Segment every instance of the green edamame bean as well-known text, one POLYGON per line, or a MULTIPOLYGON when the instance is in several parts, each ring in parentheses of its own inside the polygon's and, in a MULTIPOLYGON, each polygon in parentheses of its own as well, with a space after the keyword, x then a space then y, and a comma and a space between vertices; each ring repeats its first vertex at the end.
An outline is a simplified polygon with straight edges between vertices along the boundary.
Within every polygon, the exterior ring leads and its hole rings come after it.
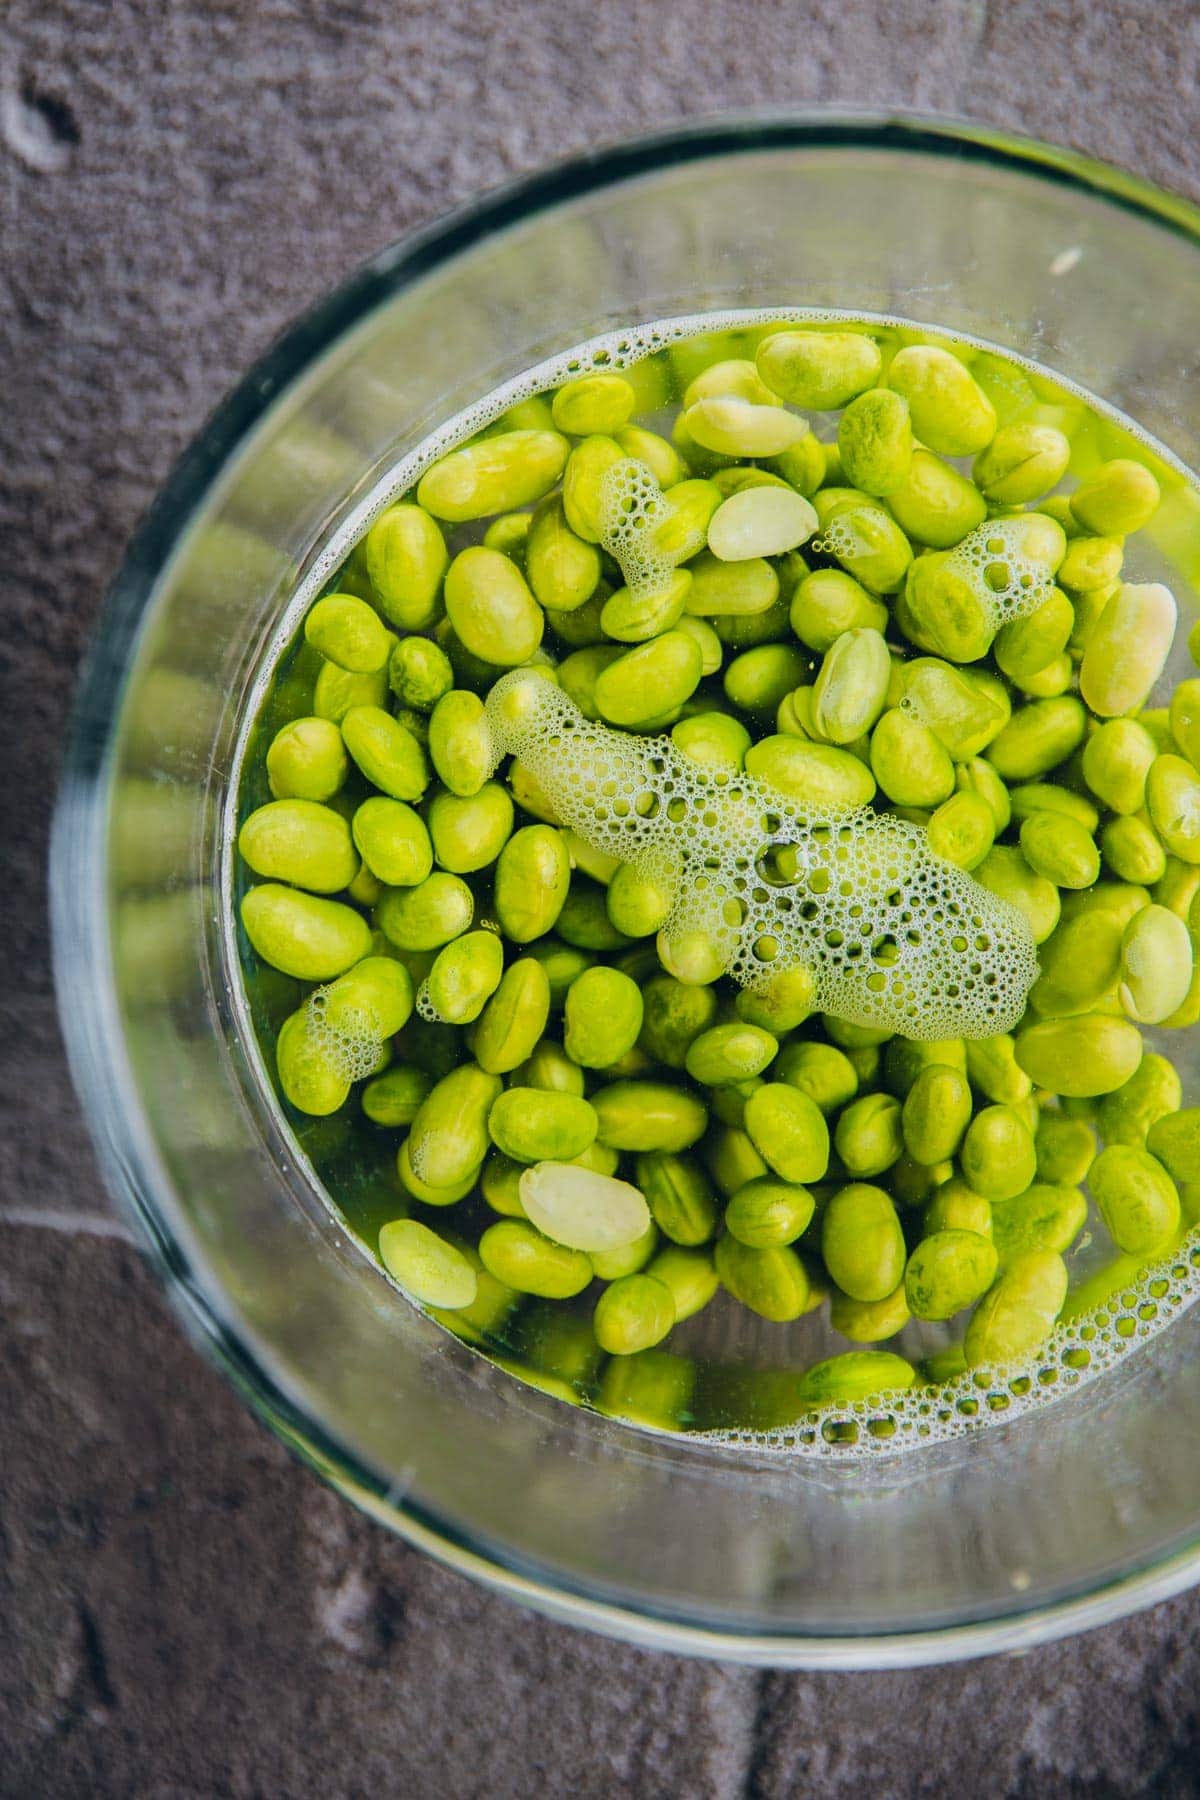
POLYGON ((986 1038, 969 1040, 965 1044, 967 1073, 972 1085, 993 1103, 1015 1106, 1025 1103, 1032 1091, 1032 1081, 1015 1061, 1015 1041, 1009 1033, 986 1038))
POLYGON ((785 1045, 774 1068, 776 1079, 788 1083, 807 1095, 823 1113, 835 1111, 853 1098, 857 1090, 857 1077, 853 1067, 845 1053, 833 1046, 810 1041, 803 1041, 785 1045))
POLYGON ((593 1327, 598 1344, 609 1354, 625 1356, 645 1350, 662 1341, 676 1322, 674 1302, 671 1291, 665 1284, 649 1273, 635 1273, 613 1281, 599 1298, 593 1316, 593 1327))
POLYGON ((976 487, 956 470, 926 449, 919 446, 914 449, 904 477, 887 495, 888 508, 910 538, 933 549, 949 549, 986 520, 986 502, 976 487))
POLYGON ((769 335, 757 348, 756 369, 769 391, 787 401, 806 410, 827 411, 841 408, 876 383, 883 362, 875 341, 863 333, 851 331, 786 330, 769 335))
POLYGON ((1101 590, 1109 593, 1119 580, 1123 563, 1124 539, 1080 536, 1072 540, 1058 572, 1059 584, 1077 593, 1089 593, 1101 590))
POLYGON ((369 531, 364 542, 364 558, 372 591, 386 617, 400 630, 421 631, 434 623, 439 616, 441 586, 448 560, 444 538, 433 518, 421 507, 407 502, 387 507, 369 531))
POLYGON ((272 967, 302 980, 321 981, 338 976, 371 951, 370 928, 362 915, 349 906, 275 883, 263 883, 249 890, 241 902, 240 917, 251 944, 259 956, 272 967))
POLYGON ((556 921, 557 933, 568 943, 589 951, 606 952, 628 948, 631 942, 613 923, 607 910, 607 892, 601 885, 575 876, 556 921))
POLYGON ((293 1107, 311 1116, 326 1117, 338 1111, 345 1102, 352 1083, 343 1061, 331 1053, 326 1036, 315 1030, 312 1010, 306 1005, 290 1015, 280 1027, 275 1050, 276 1069, 283 1094, 293 1107))
POLYGON ((750 558, 738 563, 724 562, 707 552, 695 559, 689 568, 693 578, 685 596, 685 607, 688 615, 716 619, 768 614, 779 597, 779 579, 773 566, 763 558, 750 558))
POLYGON ((429 771, 425 753, 419 741, 382 707, 356 704, 346 712, 341 722, 343 741, 354 763, 369 782, 389 797, 404 801, 414 801, 421 798, 428 784, 429 771))
POLYGON ((1038 1176, 1042 1182, 1057 1186, 1075 1187, 1081 1185, 1086 1179, 1097 1148, 1095 1134, 1084 1120, 1072 1118, 1057 1112, 1041 1111, 1035 1136, 1038 1176))
POLYGON ((486 528, 482 541, 486 547, 498 550, 507 555, 524 569, 525 549, 532 520, 532 514, 522 512, 499 514, 486 528))
POLYGON ((871 736, 870 769, 883 792, 896 804, 921 807, 936 806, 955 791, 955 772, 951 758, 932 730, 909 712, 897 706, 886 709, 880 718, 871 736))
POLYGON ((961 1178, 951 1178, 938 1187, 925 1209, 922 1222, 925 1237, 945 1230, 964 1230, 989 1239, 992 1234, 992 1207, 989 1201, 975 1192, 961 1178))
POLYGON ((596 1404, 603 1414, 664 1430, 677 1429, 690 1415, 697 1378, 696 1364, 690 1359, 657 1349, 649 1349, 634 1356, 611 1358, 605 1367, 596 1404))
POLYGON ((852 1404, 910 1388, 916 1383, 916 1370, 904 1358, 886 1351, 859 1351, 844 1353, 812 1365, 802 1378, 796 1397, 809 1407, 814 1408, 830 1404, 852 1404))
POLYGON ((1036 1154, 1032 1132, 1013 1107, 994 1105, 984 1109, 973 1119, 962 1141, 960 1160, 964 1177, 973 1190, 993 1202, 1010 1199, 1030 1186, 1036 1174, 1036 1154))
POLYGON ((1174 636, 1177 619, 1176 603, 1169 589, 1160 583, 1121 584, 1107 601, 1088 639, 1079 671, 1080 691, 1089 708, 1100 717, 1114 717, 1135 711, 1143 706, 1165 664, 1174 636))
POLYGON ((430 719, 429 734, 429 754, 438 777, 450 792, 464 798, 478 793, 491 773, 496 761, 496 755, 483 704, 478 696, 466 690, 454 689, 438 702, 430 719))
POLYGON ((685 408, 682 417, 688 436, 703 449, 726 457, 751 458, 776 456, 792 448, 810 433, 807 421, 785 410, 773 396, 771 404, 760 404, 733 394, 703 396, 685 408))
POLYGON ((465 1254, 422 1223, 408 1218, 386 1223, 379 1232, 379 1255, 385 1269, 411 1295, 423 1304, 449 1310, 456 1310, 471 1305, 477 1297, 478 1287, 476 1272, 465 1254))
POLYGON ((655 976, 643 989, 644 1017, 640 1043, 654 1061, 674 1069, 683 1069, 688 1049, 698 1035, 709 1027, 716 1017, 718 1001, 710 988, 688 985, 667 974, 655 976))
POLYGON ((1047 1250, 1065 1254, 1072 1246, 1086 1223, 1088 1210, 1086 1197, 1077 1186, 1053 1185, 1036 1182, 1023 1193, 1003 1202, 994 1203, 992 1210, 993 1238, 1001 1267, 1032 1250, 1047 1250))
POLYGON ((618 1080, 598 1090, 591 1098, 599 1120, 599 1141, 617 1150, 641 1152, 662 1151, 675 1154, 691 1147, 703 1134, 707 1124, 707 1110, 697 1096, 669 1084, 638 1080, 618 1080))
POLYGON ((637 938, 651 936, 661 928, 671 912, 674 900, 674 891, 662 881, 641 873, 631 864, 620 864, 608 885, 606 903, 609 920, 617 932, 624 938, 637 938))
POLYGON ((820 490, 815 501, 821 524, 821 536, 813 545, 824 548, 845 570, 873 594, 893 593, 902 586, 913 557, 908 539, 882 503, 852 489, 820 490))
POLYGON ((968 1325, 963 1345, 968 1368, 1017 1361, 1039 1347, 1051 1332, 1061 1312, 1068 1288, 1068 1272, 1060 1255, 1050 1250, 1032 1250, 1016 1257, 1002 1271, 977 1308, 968 1325))
POLYGON ((313 715, 339 727, 352 707, 364 705, 382 707, 388 696, 386 664, 370 674, 353 674, 327 661, 318 674, 313 693, 313 715))
POLYGON ((742 1244, 736 1237, 727 1234, 718 1241, 714 1254, 715 1268, 722 1285, 747 1308, 761 1317, 777 1322, 785 1322, 799 1317, 808 1309, 809 1283, 803 1262, 791 1247, 752 1248, 742 1244))
POLYGON ((503 553, 478 545, 462 550, 452 561, 445 577, 444 596, 447 613, 456 635, 468 651, 485 662, 508 669, 530 660, 541 641, 545 617, 520 571, 503 553))
POLYGON ((719 1025, 702 1032, 693 1039, 687 1051, 684 1065, 690 1077, 702 1085, 715 1087, 723 1083, 742 1082, 762 1073, 778 1052, 778 1041, 770 1032, 753 1025, 738 1022, 719 1025))
POLYGON ((488 1129, 492 1142, 514 1160, 530 1164, 544 1161, 565 1162, 585 1151, 597 1136, 597 1115, 588 1101, 576 1095, 527 1087, 509 1087, 495 1099, 488 1117, 488 1129))
MULTIPOLYGON (((524 957, 508 966, 482 1011, 472 1041, 473 1053, 480 1066, 490 1074, 504 1074, 513 1071, 533 1055, 545 1029, 549 1014, 551 996, 550 985, 545 969, 531 957, 524 957)), ((539 1085, 527 1077, 528 1085, 539 1085)))
POLYGON ((1156 757, 1147 775, 1146 800, 1151 822, 1164 847, 1171 855, 1188 864, 1200 864, 1200 774, 1183 758, 1165 752, 1156 757))
POLYGON ((1010 793, 1011 817, 1018 825, 1036 815, 1052 814, 1072 821, 1090 835, 1098 826, 1099 816, 1097 808, 1083 796, 1050 783, 1030 782, 1014 787, 1010 793))
POLYGON ((904 1328, 911 1316, 902 1283, 891 1294, 878 1301, 868 1302, 857 1301, 837 1290, 830 1297, 830 1322, 835 1331, 855 1342, 864 1343, 877 1343, 891 1338, 904 1328))
POLYGON ((584 1073, 566 1055, 561 1046, 550 1039, 544 1038, 538 1044, 525 1063, 519 1066, 512 1074, 513 1085, 532 1087, 546 1091, 567 1093, 582 1097, 585 1091, 584 1073))
POLYGON ((1013 682, 1027 683, 1046 671, 1067 648, 1075 626, 1075 610, 1064 593, 1056 586, 1045 601, 1032 612, 1001 627, 995 638, 993 651, 997 665, 1013 682))
POLYGON ((908 1091, 901 1113, 901 1125, 904 1144, 910 1156, 919 1163, 929 1165, 951 1158, 956 1154, 972 1113, 971 1091, 967 1079, 959 1070, 943 1065, 931 1065, 920 1072, 908 1091))
POLYGON ((847 1171, 854 1176, 867 1176, 882 1173, 898 1160, 904 1149, 901 1121, 901 1104, 894 1096, 881 1093, 868 1093, 851 1102, 840 1114, 834 1136, 834 1143, 837 1154, 847 1171))
POLYGON ((1002 685, 988 674, 960 670, 937 658, 921 657, 899 669, 900 698, 908 712, 927 725, 955 762, 966 762, 983 751, 1009 721, 1012 708, 1002 685))
POLYGON ((1156 742, 1137 720, 1118 718, 1101 725, 1084 744, 1081 767, 1087 785, 1104 806, 1121 815, 1135 815, 1144 807, 1147 776, 1157 754, 1156 742))
MULTIPOLYGON (((654 1257, 660 1238, 657 1226, 651 1221, 645 1232, 631 1243, 608 1251, 590 1252, 594 1273, 600 1280, 613 1281, 646 1270, 654 1257)), ((598 1147, 592 1145, 592 1152, 598 1147)))
POLYGON ((680 1323, 701 1311, 713 1298, 720 1284, 711 1255, 702 1250, 669 1245, 658 1251, 649 1264, 647 1272, 652 1274, 668 1288, 673 1298, 676 1322, 680 1323))
POLYGON ((808 659, 792 646, 781 644, 763 644, 746 651, 732 661, 725 672, 723 684, 727 699, 742 712, 772 715, 784 697, 804 679, 808 668, 808 659))
POLYGON ((811 1015, 815 1005, 816 983, 810 971, 800 965, 793 965, 761 980, 754 987, 741 990, 735 1001, 735 1009, 739 1017, 747 1023, 760 1027, 778 1038, 800 1025, 811 1015))
POLYGON ((677 626, 684 615, 684 607, 692 585, 692 573, 686 569, 679 569, 667 576, 662 584, 649 591, 624 587, 617 590, 604 602, 600 618, 601 629, 608 637, 627 643, 646 642, 677 626))
POLYGON ((671 736, 678 749, 692 760, 706 767, 740 769, 751 744, 750 734, 741 722, 727 714, 705 712, 681 720, 672 728, 671 736))
POLYGON ((449 659, 439 645, 428 639, 417 636, 409 636, 400 640, 392 649, 388 665, 388 676, 390 689, 403 707, 429 712, 454 685, 453 671, 449 659))
POLYGON ((1174 913, 1156 904, 1140 910, 1125 928, 1121 945, 1121 981, 1118 996, 1128 1016, 1139 1023, 1159 1023, 1169 1018, 1183 1003, 1191 984, 1193 965, 1193 946, 1187 924, 1174 913))
POLYGON ((436 950, 469 929, 474 913, 474 899, 470 890, 459 877, 436 870, 424 880, 412 886, 386 889, 376 909, 375 922, 386 938, 399 949, 406 951, 436 950))
POLYGON ((913 453, 913 437, 908 405, 902 396, 888 388, 875 388, 860 395, 847 405, 839 422, 837 442, 845 479, 850 484, 873 496, 888 496, 902 484, 909 470, 913 453))
POLYGON ((1019 835, 1022 852, 1033 871, 1061 888, 1081 889, 1092 886, 1098 877, 1100 868, 1099 852, 1091 834, 1079 823, 1056 812, 1036 811, 1023 821, 1019 835))
POLYGON ((1177 1181, 1192 1182, 1200 1179, 1200 1108, 1190 1107, 1172 1113, 1155 1121, 1148 1130, 1146 1142, 1148 1150, 1177 1181))
POLYGON ((416 1113, 405 1147, 409 1168, 418 1181, 430 1188, 448 1190, 473 1181, 489 1149, 488 1120, 490 1109, 502 1090, 500 1080, 470 1062, 452 1070, 436 1083, 416 1113))
POLYGON ((340 731, 332 721, 314 716, 292 719, 277 732, 266 753, 266 765, 271 792, 276 800, 297 799, 318 802, 329 801, 344 784, 349 766, 340 731))
POLYGON ((929 847, 933 853, 968 871, 977 868, 992 848, 996 830, 993 812, 987 801, 975 793, 966 790, 956 792, 935 810, 927 828, 929 847))
POLYGON ((730 1198, 725 1213, 725 1228, 742 1243, 753 1248, 768 1248, 793 1243, 807 1228, 813 1217, 815 1203, 812 1195, 805 1187, 765 1177, 747 1183, 730 1198))
POLYGON ((718 1221, 717 1204, 711 1185, 700 1166, 690 1157, 662 1151, 638 1155, 634 1179, 644 1195, 657 1228, 674 1243, 693 1248, 709 1241, 715 1233, 718 1221))
POLYGON ((353 843, 368 869, 381 882, 390 887, 414 886, 426 879, 432 870, 433 850, 425 824, 417 813, 404 802, 381 796, 372 796, 357 807, 352 820, 353 843))
POLYGON ((489 781, 473 796, 463 797, 447 792, 436 795, 430 805, 427 818, 433 853, 440 866, 456 874, 472 873, 487 867, 496 860, 512 832, 514 816, 513 802, 507 789, 499 783, 489 781))
POLYGON ((682 461, 672 445, 660 435, 635 425, 627 425, 611 434, 625 456, 642 463, 649 469, 664 491, 683 481, 685 472, 682 461))
POLYGON ((498 987, 503 971, 503 943, 491 930, 477 930, 461 935, 439 951, 425 982, 425 993, 438 1018, 447 1023, 458 1025, 471 1023, 478 1018, 488 1000, 498 987))
POLYGON ((988 748, 987 759, 1003 779, 1011 783, 1033 780, 1061 764, 1082 743, 1086 730, 1086 715, 1080 702, 1074 696, 1064 695, 1034 702, 1018 710, 988 748))
POLYGON ((685 632, 672 630, 621 655, 601 670, 595 681, 595 702, 600 716, 613 725, 628 727, 649 724, 683 703, 700 683, 702 669, 701 653, 695 641, 685 632))
POLYGON ((545 497, 564 473, 570 445, 557 431, 527 429, 497 433, 461 447, 438 460, 422 475, 417 492, 418 504, 435 518, 458 523, 519 509, 545 497))
POLYGON ((1117 1144, 1106 1147, 1096 1158, 1089 1171, 1089 1186, 1103 1220, 1117 1248, 1130 1255, 1147 1256, 1166 1246, 1178 1230, 1181 1216, 1178 1190, 1166 1169, 1151 1152, 1133 1146, 1117 1144))
POLYGON ((569 526, 561 500, 553 497, 542 503, 533 516, 526 543, 525 573, 533 594, 541 605, 558 613, 570 613, 581 607, 595 592, 601 576, 601 558, 596 545, 578 536, 569 526))
POLYGON ((593 1272, 590 1260, 584 1252, 555 1244, 525 1220, 505 1217, 486 1229, 479 1241, 479 1254, 486 1269, 499 1281, 519 1292, 557 1300, 572 1298, 590 1284, 593 1272))
POLYGON ((860 627, 844 633, 828 648, 815 682, 812 697, 812 718, 816 731, 825 741, 843 746, 854 742, 872 728, 883 709, 891 676, 891 661, 883 635, 870 627, 860 627))
POLYGON ((892 1293, 903 1278, 906 1256, 903 1232, 892 1200, 881 1188, 858 1182, 842 1187, 827 1203, 821 1222, 821 1251, 829 1276, 848 1297, 862 1301, 879 1301, 892 1293))
POLYGON ((1190 911, 1196 894, 1200 889, 1200 869, 1186 864, 1172 857, 1167 859, 1163 874, 1154 887, 1153 902, 1165 906, 1190 922, 1190 911))
POLYGON ((565 1002, 564 1049, 573 1062, 584 1068, 605 1068, 620 1060, 637 1041, 643 1023, 643 1004, 641 992, 635 982, 615 969, 596 966, 581 973, 568 989, 565 1002))
POLYGON ((758 1087, 747 1099, 743 1120, 744 1128, 754 1148, 773 1172, 787 1182, 800 1185, 819 1180, 825 1175, 829 1161, 829 1132, 823 1115, 808 1095, 785 1083, 767 1082, 758 1087))
POLYGON ((434 1083, 428 1072, 412 1065, 397 1064, 370 1080, 363 1089, 361 1104, 365 1116, 374 1123, 389 1127, 409 1127, 434 1083))
POLYGON ((976 456, 972 471, 977 488, 992 503, 1004 506, 1018 506, 1039 500, 1056 485, 1066 472, 1070 458, 1070 443, 1065 434, 1053 426, 1020 421, 1002 425, 988 446, 976 456))
POLYGON ((1150 470, 1130 459, 1118 458, 1103 463, 1081 482, 1070 498, 1071 511, 1076 521, 1086 529, 1100 535, 1124 536, 1141 529, 1155 512, 1160 500, 1159 485, 1150 470))
POLYGON ((1123 1019, 1095 1012, 1068 1018, 1050 1019, 1019 1029, 1016 1039, 1016 1055, 1019 1065, 1030 1075, 1035 1085, 1070 1098, 1087 1098, 1107 1094, 1123 1085, 1139 1066, 1144 1048, 1136 1026, 1123 1019))
POLYGON ((387 666, 390 647, 390 637, 378 614, 362 600, 351 595, 334 593, 317 600, 306 616, 304 630, 306 642, 329 661, 352 674, 371 674, 387 666))
POLYGON ((717 1188, 727 1199, 749 1181, 769 1174, 768 1167, 742 1128, 721 1124, 714 1126, 703 1147, 704 1163, 717 1188))
POLYGON ((1161 1055, 1147 1051, 1137 1069, 1127 1082, 1102 1100, 1098 1115, 1101 1131, 1107 1144, 1120 1143, 1140 1148, 1145 1146, 1148 1132, 1157 1121, 1180 1108, 1182 1101, 1182 1085, 1174 1065, 1161 1055))
POLYGON ((823 569, 804 576, 796 587, 790 603, 790 623, 795 634, 810 650, 825 653, 843 632, 857 628, 869 628, 883 632, 889 620, 886 607, 849 574, 837 569, 823 569))
POLYGON ((959 765, 955 770, 956 791, 971 793, 984 800, 992 812, 997 836, 1008 827, 1011 816, 1011 806, 1007 789, 992 765, 984 757, 975 757, 965 764, 959 765))
POLYGON ((789 797, 815 808, 856 808, 868 803, 875 793, 875 779, 870 769, 847 750, 805 741, 783 733, 759 739, 745 755, 745 771, 789 797))
POLYGON ((358 860, 347 822, 339 813, 319 803, 297 799, 269 801, 249 815, 238 834, 239 853, 255 874, 321 894, 335 893, 347 887, 358 869, 358 860))
POLYGON ((402 1029, 411 1014, 413 1003, 413 984, 408 970, 391 956, 372 955, 364 958, 325 988, 320 998, 323 1024, 328 1031, 343 1039, 383 1043, 402 1029))
POLYGON ((997 1250, 988 1238, 969 1230, 946 1229, 927 1236, 915 1248, 905 1270, 904 1283, 907 1305, 915 1317, 928 1320, 947 1320, 976 1302, 992 1285, 998 1266, 997 1250))
POLYGON ((977 454, 985 449, 996 435, 997 423, 995 408, 961 361, 946 351, 933 346, 909 345, 898 352, 889 366, 886 378, 888 387, 908 402, 914 432, 921 442, 940 454, 953 457, 977 454))
POLYGON ((627 424, 637 402, 633 384, 615 372, 601 372, 575 378, 566 383, 555 393, 551 406, 553 423, 559 431, 572 435, 611 434, 627 424))
POLYGON ((1182 754, 1195 767, 1200 761, 1200 681, 1193 678, 1179 683, 1172 694, 1169 710, 1171 736, 1182 754))
POLYGON ((513 943, 524 944, 549 932, 562 912, 570 885, 570 858, 561 833, 552 826, 541 824, 522 828, 511 837, 500 852, 496 867, 494 905, 503 933, 513 943))
POLYGON ((1045 942, 1059 922, 1062 906, 1055 885, 1031 870, 1019 848, 996 845, 975 869, 975 878, 990 891, 1015 906, 1025 917, 1037 945, 1045 942))

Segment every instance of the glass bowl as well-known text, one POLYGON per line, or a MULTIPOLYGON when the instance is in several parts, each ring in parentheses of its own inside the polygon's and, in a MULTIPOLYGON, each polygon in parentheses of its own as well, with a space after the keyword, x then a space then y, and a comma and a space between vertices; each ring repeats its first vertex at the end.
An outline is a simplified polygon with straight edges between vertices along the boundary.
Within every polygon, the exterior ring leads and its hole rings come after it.
POLYGON ((1106 1620, 1183 1588, 1200 1575, 1200 1308, 1190 1309, 1109 1375, 1048 1408, 956 1442, 870 1462, 809 1459, 656 1434, 572 1408, 493 1367, 414 1309, 369 1263, 323 1204, 235 1023, 238 974, 225 932, 221 821, 239 720, 295 584, 353 530, 373 485, 398 456, 489 389, 604 329, 716 309, 789 305, 901 316, 1011 347, 1125 410, 1191 469, 1200 468, 1200 211, 1129 176, 1047 147, 941 121, 819 116, 718 120, 584 156, 501 191, 385 251, 292 328, 220 407, 169 479, 118 575, 81 679, 53 835, 51 885, 58 994, 72 1068, 109 1185, 137 1222, 187 1328, 275 1432, 352 1501, 446 1563, 554 1616, 652 1646, 779 1666, 888 1667, 1017 1647, 1106 1620))

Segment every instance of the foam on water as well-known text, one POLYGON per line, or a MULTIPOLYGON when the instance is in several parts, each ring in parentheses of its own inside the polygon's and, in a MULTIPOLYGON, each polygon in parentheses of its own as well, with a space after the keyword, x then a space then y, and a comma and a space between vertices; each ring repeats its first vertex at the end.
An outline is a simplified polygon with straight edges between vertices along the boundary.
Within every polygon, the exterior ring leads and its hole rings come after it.
POLYGON ((327 1013, 327 1001, 332 983, 313 989, 305 1005, 307 1035, 322 1057, 333 1064, 342 1078, 351 1083, 365 1079, 377 1071, 385 1039, 378 1018, 362 1007, 353 1008, 340 1026, 330 1024, 327 1013))
POLYGON ((1033 940, 1022 914, 955 866, 931 854, 922 828, 867 807, 848 810, 804 808, 756 778, 692 763, 667 737, 644 739, 586 720, 574 702, 551 682, 518 669, 495 683, 485 707, 498 755, 513 753, 531 770, 559 820, 597 850, 620 858, 675 893, 664 936, 670 943, 697 931, 717 945, 722 966, 744 987, 762 987, 782 969, 801 963, 814 977, 816 1007, 856 1024, 887 1029, 917 1039, 991 1036, 1008 1030, 1019 1020, 1038 967, 1033 940))

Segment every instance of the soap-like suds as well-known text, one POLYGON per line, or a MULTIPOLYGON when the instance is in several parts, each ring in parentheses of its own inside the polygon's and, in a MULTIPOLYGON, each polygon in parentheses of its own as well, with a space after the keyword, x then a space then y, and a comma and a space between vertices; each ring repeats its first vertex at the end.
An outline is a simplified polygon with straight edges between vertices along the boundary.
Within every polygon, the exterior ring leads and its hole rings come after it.
POLYGON ((598 850, 615 856, 674 891, 674 903, 663 933, 669 943, 698 931, 716 946, 724 969, 743 986, 760 989, 781 969, 801 963, 814 977, 816 1007, 851 1023, 891 1030, 916 1039, 991 1036, 1011 1029, 1021 1017, 1038 967, 1033 941, 1024 916, 955 866, 932 855, 921 827, 865 807, 849 810, 805 809, 756 778, 694 764, 667 738, 644 739, 588 721, 569 697, 547 679, 517 669, 495 683, 486 705, 497 756, 516 754, 534 775, 561 822, 598 850))
POLYGON ((378 1019, 362 1007, 354 1008, 348 1022, 339 1028, 330 1024, 327 1015, 327 1001, 331 983, 313 989, 305 1005, 305 1025, 308 1036, 323 1058, 332 1063, 344 1080, 355 1083, 376 1073, 385 1038, 378 1019))

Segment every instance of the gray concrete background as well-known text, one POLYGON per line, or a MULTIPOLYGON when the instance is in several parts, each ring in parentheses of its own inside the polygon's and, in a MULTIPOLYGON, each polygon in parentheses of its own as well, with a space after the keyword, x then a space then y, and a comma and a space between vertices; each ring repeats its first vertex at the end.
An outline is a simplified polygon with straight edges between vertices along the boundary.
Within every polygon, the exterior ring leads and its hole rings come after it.
POLYGON ((56 752, 78 657, 126 538, 169 465, 220 394, 286 321, 365 255, 462 197, 578 146, 718 107, 838 101, 965 113, 1072 143, 1200 198, 1200 14, 1193 0, 1123 5, 1114 0, 723 0, 437 0, 8 0, 0 42, 0 530, 5 582, 0 604, 0 827, 6 893, 0 984, 0 1795, 562 1795, 1183 1796, 1200 1792, 1200 1595, 1026 1659, 880 1677, 780 1676, 639 1654, 538 1620, 438 1569, 352 1512, 289 1459, 190 1349, 101 1192, 62 1063, 50 991, 43 866, 56 752))

